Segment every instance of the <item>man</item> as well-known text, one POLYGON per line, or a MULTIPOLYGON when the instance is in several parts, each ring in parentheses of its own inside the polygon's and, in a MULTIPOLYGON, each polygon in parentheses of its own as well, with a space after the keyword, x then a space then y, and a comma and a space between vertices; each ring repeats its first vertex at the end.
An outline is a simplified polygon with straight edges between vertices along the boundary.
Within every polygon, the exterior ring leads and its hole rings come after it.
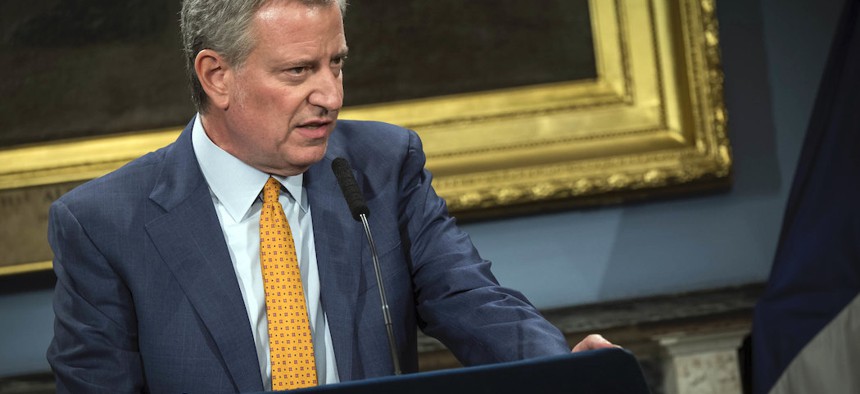
MULTIPOLYGON (((393 371, 371 261, 360 223, 352 219, 330 168, 333 158, 345 157, 351 164, 368 204, 403 370, 410 373, 417 369, 416 328, 443 341, 465 365, 506 361, 568 352, 564 338, 519 293, 499 286, 465 234, 456 228, 441 199, 433 191, 421 146, 415 132, 379 123, 336 121, 343 100, 342 77, 347 50, 342 21, 344 0, 186 0, 182 12, 182 31, 195 103, 200 111, 176 142, 69 193, 51 206, 49 235, 58 279, 55 295, 55 336, 47 355, 56 374, 59 392, 234 392, 297 387, 388 375, 393 371), (283 279, 270 276, 268 223, 271 215, 286 215, 289 235, 281 245, 296 274, 301 276, 297 292, 306 305, 288 319, 277 317, 269 286, 283 279), (286 330, 309 330, 308 339, 281 359, 279 330, 284 320, 302 320, 286 330), (281 367, 307 364, 301 382, 283 386, 281 367), (310 359, 292 359, 304 349, 310 359)), ((573 351, 613 346, 598 336, 589 336, 573 351)))

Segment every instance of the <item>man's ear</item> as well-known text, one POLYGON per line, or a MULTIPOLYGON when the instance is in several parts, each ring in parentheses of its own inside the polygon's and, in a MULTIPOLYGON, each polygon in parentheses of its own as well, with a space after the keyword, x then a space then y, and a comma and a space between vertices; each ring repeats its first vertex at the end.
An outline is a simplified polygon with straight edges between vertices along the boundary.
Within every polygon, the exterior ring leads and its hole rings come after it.
POLYGON ((194 67, 199 81, 203 89, 208 96, 209 104, 217 108, 226 109, 229 105, 229 90, 231 86, 232 70, 229 65, 221 55, 215 51, 210 49, 204 49, 199 52, 195 58, 194 67))

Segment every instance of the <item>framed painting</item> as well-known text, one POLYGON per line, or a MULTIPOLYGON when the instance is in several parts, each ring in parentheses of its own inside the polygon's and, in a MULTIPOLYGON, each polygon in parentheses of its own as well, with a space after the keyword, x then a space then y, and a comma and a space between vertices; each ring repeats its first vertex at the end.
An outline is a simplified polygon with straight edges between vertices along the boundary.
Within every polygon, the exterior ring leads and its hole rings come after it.
MULTIPOLYGON (((446 199, 452 214, 461 218, 493 217, 597 204, 610 204, 651 197, 725 188, 730 185, 732 160, 727 135, 718 31, 714 0, 552 0, 540 4, 507 1, 447 0, 436 2, 406 1, 399 5, 369 0, 351 4, 345 19, 351 54, 346 76, 347 105, 340 118, 387 121, 416 130, 422 138, 437 192, 446 199)), ((96 135, 81 135, 49 142, 22 140, 0 150, 0 214, 7 218, 0 230, 0 248, 7 252, 0 264, 0 275, 50 268, 51 255, 45 239, 48 206, 54 198, 80 183, 106 173, 143 154, 173 142, 182 127, 178 121, 172 126, 138 131, 128 126, 96 135)), ((184 106, 181 117, 191 117, 184 106)))

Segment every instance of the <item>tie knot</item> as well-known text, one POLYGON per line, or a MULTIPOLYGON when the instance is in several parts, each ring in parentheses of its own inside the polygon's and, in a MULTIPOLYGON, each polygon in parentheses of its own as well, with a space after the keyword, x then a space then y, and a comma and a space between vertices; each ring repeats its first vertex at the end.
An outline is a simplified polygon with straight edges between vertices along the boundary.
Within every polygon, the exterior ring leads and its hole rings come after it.
POLYGON ((278 201, 279 192, 282 185, 273 177, 269 177, 264 187, 263 192, 263 198, 264 202, 274 202, 278 201))

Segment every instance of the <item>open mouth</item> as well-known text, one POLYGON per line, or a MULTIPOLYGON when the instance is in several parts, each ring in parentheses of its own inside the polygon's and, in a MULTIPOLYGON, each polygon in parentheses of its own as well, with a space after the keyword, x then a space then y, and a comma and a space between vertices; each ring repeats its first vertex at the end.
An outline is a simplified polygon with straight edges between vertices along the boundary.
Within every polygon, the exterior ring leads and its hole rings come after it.
POLYGON ((308 122, 310 123, 305 123, 300 125, 299 127, 304 128, 314 129, 327 126, 329 122, 308 122))
POLYGON ((332 120, 324 119, 316 119, 301 123, 297 127, 305 137, 310 138, 322 138, 326 136, 333 122, 332 120))

